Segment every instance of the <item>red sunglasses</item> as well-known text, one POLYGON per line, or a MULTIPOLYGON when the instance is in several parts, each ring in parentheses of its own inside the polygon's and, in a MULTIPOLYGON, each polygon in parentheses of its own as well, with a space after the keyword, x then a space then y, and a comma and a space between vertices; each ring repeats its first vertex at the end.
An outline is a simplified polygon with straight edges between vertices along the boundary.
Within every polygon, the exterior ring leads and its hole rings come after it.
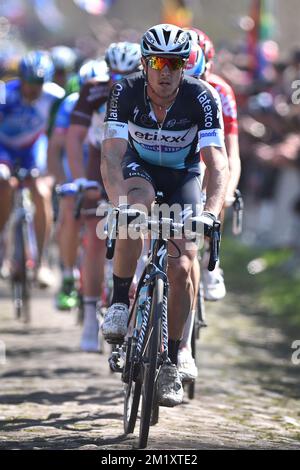
POLYGON ((152 69, 157 70, 161 70, 166 66, 171 70, 173 71, 178 70, 185 67, 186 60, 180 57, 169 58, 154 56, 153 56, 148 59, 147 63, 152 69))

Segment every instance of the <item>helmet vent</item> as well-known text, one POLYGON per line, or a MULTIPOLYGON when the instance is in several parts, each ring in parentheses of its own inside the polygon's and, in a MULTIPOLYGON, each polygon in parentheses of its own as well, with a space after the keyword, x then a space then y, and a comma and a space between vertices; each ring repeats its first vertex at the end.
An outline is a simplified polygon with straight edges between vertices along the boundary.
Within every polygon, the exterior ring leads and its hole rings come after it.
POLYGON ((169 31, 163 30, 164 40, 165 38, 165 43, 168 44, 170 38, 171 32, 172 31, 169 31))
POLYGON ((155 38, 155 39, 160 46, 161 44, 161 42, 157 33, 155 30, 156 29, 151 29, 151 32, 155 38))

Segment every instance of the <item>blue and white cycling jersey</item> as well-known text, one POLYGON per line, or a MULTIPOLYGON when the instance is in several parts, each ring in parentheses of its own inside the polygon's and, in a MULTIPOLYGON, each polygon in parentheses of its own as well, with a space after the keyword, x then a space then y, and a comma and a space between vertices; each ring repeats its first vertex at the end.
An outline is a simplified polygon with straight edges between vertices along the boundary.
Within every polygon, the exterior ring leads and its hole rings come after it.
POLYGON ((162 124, 158 125, 154 112, 145 92, 145 78, 143 73, 137 73, 121 80, 112 87, 107 105, 107 112, 105 120, 104 139, 115 138, 128 139, 128 150, 130 154, 135 155, 150 164, 175 169, 186 169, 199 168, 199 155, 200 149, 209 146, 224 147, 224 136, 221 101, 219 95, 211 86, 204 82, 190 77, 183 77, 177 96, 172 106, 168 109, 166 117, 162 124))
POLYGON ((79 93, 75 92, 64 98, 59 107, 56 116, 54 126, 55 129, 67 130, 69 128, 70 124, 70 120, 72 112, 77 102, 79 97, 79 93))
POLYGON ((38 99, 31 103, 26 102, 22 96, 21 91, 21 81, 17 79, 6 83, 6 103, 0 105, 0 145, 8 150, 10 149, 15 150, 29 148, 36 142, 40 135, 46 132, 52 107, 56 100, 63 98, 65 91, 60 87, 53 83, 44 83, 41 95, 38 99))
MULTIPOLYGON (((75 92, 64 98, 59 107, 56 116, 54 126, 54 133, 66 133, 71 124, 71 116, 74 108, 79 98, 79 93, 75 92)), ((62 162, 67 182, 71 182, 73 180, 66 152, 64 152, 62 156, 62 162)), ((83 145, 83 150, 84 164, 86 168, 88 161, 88 142, 90 141, 89 136, 85 141, 83 145)))

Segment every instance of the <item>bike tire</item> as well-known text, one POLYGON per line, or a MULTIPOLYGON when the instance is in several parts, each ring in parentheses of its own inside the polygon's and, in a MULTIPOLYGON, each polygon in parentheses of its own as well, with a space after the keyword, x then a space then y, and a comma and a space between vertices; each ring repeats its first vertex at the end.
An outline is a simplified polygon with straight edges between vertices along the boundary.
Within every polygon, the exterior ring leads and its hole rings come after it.
POLYGON ((152 414, 156 383, 157 364, 158 360, 158 353, 160 334, 160 321, 162 317, 163 308, 164 281, 159 277, 156 281, 153 291, 151 310, 148 332, 148 344, 145 352, 145 356, 148 357, 148 365, 145 361, 143 367, 142 405, 141 410, 141 414, 139 440, 139 448, 146 448, 147 446, 152 414))
MULTIPOLYGON (((125 384, 124 414, 124 418, 123 422, 124 426, 124 431, 126 435, 134 432, 135 427, 139 408, 142 387, 142 383, 140 375, 134 381, 134 375, 133 364, 131 364, 129 375, 129 380, 127 384, 125 384)), ((128 355, 132 354, 130 353, 131 346, 130 344, 127 350, 128 355)))
MULTIPOLYGON (((203 287, 202 283, 200 283, 197 300, 197 309, 195 317, 192 335, 191 342, 192 355, 195 361, 197 367, 197 342, 200 338, 201 330, 202 328, 207 326, 205 315, 205 303, 204 298, 203 287)), ((194 399, 195 395, 195 379, 188 384, 188 389, 187 391, 189 399, 194 399)))
MULTIPOLYGON (((197 364, 196 357, 196 339, 197 335, 196 328, 196 321, 194 321, 193 332, 192 331, 191 343, 192 355, 195 360, 196 365, 197 364)), ((188 384, 188 397, 190 400, 195 398, 195 379, 188 384)))
POLYGON ((30 299, 28 283, 26 272, 26 265, 25 244, 23 232, 23 225, 21 221, 16 225, 14 237, 15 247, 13 255, 13 264, 14 270, 12 274, 12 291, 15 315, 16 319, 23 320, 25 324, 30 322, 30 299))
MULTIPOLYGON (((136 364, 132 363, 132 359, 135 354, 134 347, 135 349, 136 341, 131 337, 129 337, 127 343, 125 364, 124 365, 124 371, 122 378, 125 384, 124 409, 124 416, 123 420, 124 430, 125 434, 130 434, 134 432, 136 422, 139 408, 142 386, 141 375, 136 373, 136 364)), ((136 306, 134 314, 136 316, 136 306)))

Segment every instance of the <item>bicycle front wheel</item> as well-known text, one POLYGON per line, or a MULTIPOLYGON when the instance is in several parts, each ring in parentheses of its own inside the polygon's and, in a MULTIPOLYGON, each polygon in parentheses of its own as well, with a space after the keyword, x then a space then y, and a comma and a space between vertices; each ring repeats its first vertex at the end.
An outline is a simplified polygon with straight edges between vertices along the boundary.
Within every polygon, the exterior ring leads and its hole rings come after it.
MULTIPOLYGON (((142 397, 141 419, 140 423, 139 448, 146 448, 148 441, 149 429, 151 422, 156 383, 158 356, 158 352, 160 345, 161 328, 160 328, 163 311, 163 303, 164 283, 162 279, 158 278, 156 281, 153 291, 150 319, 148 329, 148 335, 145 343, 147 346, 144 355, 143 374, 142 397)), ((155 413, 158 413, 157 409, 155 413)))
POLYGON ((25 323, 29 323, 30 319, 30 301, 29 282, 27 278, 26 266, 25 243, 23 235, 23 227, 20 221, 15 228, 15 234, 14 238, 15 246, 12 263, 13 266, 11 275, 12 287, 12 294, 16 319, 22 319, 25 323))
POLYGON ((125 388, 124 411, 124 430, 125 434, 129 434, 134 432, 139 407, 142 385, 140 374, 136 377, 135 368, 135 364, 133 363, 134 347, 135 347, 132 342, 132 338, 129 338, 127 343, 125 367, 125 373, 123 378, 125 381, 125 388))

